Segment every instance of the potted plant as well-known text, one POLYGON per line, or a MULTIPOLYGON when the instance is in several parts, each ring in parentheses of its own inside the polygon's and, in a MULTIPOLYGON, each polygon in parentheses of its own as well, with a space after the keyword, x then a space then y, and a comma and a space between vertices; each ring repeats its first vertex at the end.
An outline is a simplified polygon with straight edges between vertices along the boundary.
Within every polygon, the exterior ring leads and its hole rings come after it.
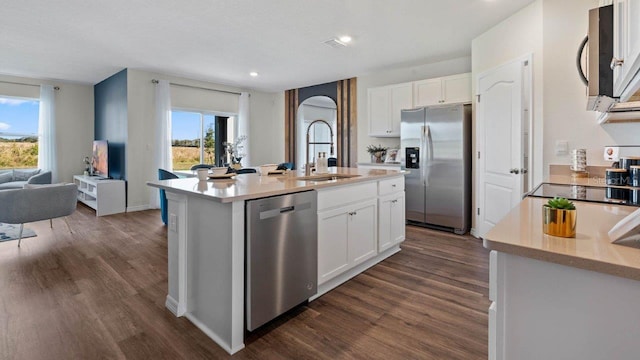
POLYGON ((577 211, 573 202, 561 197, 555 197, 549 200, 547 204, 543 205, 543 232, 548 235, 564 237, 575 237, 576 233, 577 211))
POLYGON ((381 145, 368 145, 366 149, 367 149, 367 151, 371 156, 371 161, 375 163, 382 163, 383 161, 383 156, 385 155, 386 151, 388 148, 381 145))

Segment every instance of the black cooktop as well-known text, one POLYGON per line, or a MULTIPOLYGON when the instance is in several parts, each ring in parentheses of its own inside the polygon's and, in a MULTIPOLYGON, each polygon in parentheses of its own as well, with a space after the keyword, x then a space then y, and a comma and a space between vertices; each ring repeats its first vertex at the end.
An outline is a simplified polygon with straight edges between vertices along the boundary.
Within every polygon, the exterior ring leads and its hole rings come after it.
POLYGON ((573 185, 546 183, 542 183, 535 189, 528 194, 528 196, 545 198, 564 197, 570 200, 626 205, 635 206, 640 207, 640 188, 626 187, 604 187, 573 185))

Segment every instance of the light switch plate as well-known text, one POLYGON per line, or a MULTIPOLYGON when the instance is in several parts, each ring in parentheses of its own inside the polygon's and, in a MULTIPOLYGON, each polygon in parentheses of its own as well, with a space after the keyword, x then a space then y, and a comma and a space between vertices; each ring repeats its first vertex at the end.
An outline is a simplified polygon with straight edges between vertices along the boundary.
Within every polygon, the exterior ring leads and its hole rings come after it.
POLYGON ((568 155, 569 151, 569 148, 568 141, 564 140, 559 140, 557 141, 556 142, 555 149, 555 153, 557 156, 561 156, 568 155))

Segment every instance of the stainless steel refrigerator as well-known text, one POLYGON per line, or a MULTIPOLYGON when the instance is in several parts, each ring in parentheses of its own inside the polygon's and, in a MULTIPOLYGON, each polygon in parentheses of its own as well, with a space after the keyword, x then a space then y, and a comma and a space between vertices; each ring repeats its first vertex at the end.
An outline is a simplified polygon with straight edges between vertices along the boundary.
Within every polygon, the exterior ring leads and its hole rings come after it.
POLYGON ((409 223, 428 226, 463 234, 469 230, 471 215, 471 105, 456 104, 401 110, 401 168, 410 172, 405 178, 406 204, 406 218, 409 223))

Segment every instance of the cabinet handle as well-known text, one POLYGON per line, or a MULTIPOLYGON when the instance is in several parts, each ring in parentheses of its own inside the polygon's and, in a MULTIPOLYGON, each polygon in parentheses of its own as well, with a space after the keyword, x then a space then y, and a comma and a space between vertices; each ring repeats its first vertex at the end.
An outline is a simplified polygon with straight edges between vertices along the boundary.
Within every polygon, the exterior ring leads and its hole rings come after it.
POLYGON ((519 174, 520 172, 520 170, 516 168, 513 168, 512 170, 511 168, 509 172, 513 174, 519 174))
POLYGON ((392 184, 392 187, 395 188, 396 186, 396 184, 392 184))
POLYGON ((391 202, 395 204, 396 202, 397 204, 397 200, 392 200, 391 202))
POLYGON ((611 61, 610 66, 611 70, 615 70, 613 69, 618 66, 622 66, 624 63, 624 59, 619 59, 615 57, 613 57, 611 61))

